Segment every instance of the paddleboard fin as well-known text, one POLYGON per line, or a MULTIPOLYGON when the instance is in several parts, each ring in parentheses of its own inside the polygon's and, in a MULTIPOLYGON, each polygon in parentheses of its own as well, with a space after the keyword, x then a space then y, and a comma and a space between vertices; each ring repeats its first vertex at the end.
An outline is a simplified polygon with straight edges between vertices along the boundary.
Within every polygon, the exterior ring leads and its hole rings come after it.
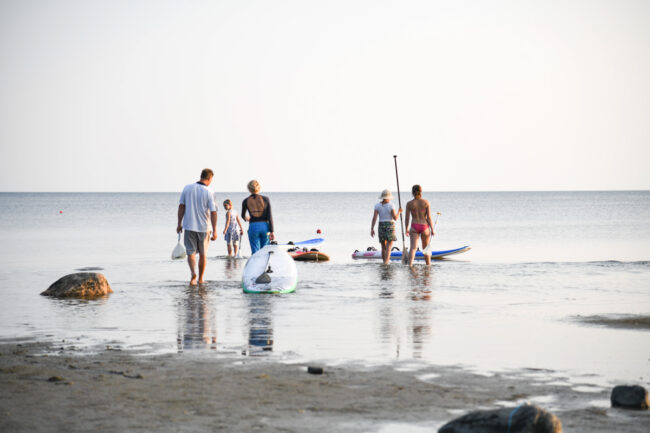
POLYGON ((267 284, 271 282, 271 278, 269 274, 273 272, 270 265, 270 258, 273 252, 274 251, 269 251, 268 255, 267 264, 267 270, 258 276, 255 281, 258 284, 267 284))

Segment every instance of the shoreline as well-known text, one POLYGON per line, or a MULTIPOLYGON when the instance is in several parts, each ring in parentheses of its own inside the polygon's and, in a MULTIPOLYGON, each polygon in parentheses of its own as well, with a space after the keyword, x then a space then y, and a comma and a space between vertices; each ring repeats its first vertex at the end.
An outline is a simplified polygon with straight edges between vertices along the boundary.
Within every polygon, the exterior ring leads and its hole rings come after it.
POLYGON ((16 432, 93 431, 173 431, 220 430, 232 432, 306 432, 329 431, 352 432, 395 431, 423 428, 433 431, 449 421, 473 410, 515 406, 527 400, 559 416, 565 432, 645 432, 650 420, 650 412, 615 409, 608 406, 611 389, 562 381, 562 371, 524 369, 490 375, 474 373, 461 368, 432 365, 415 369, 406 362, 393 366, 367 367, 352 363, 336 366, 324 366, 324 375, 307 374, 308 363, 283 363, 263 358, 207 356, 189 353, 160 355, 142 355, 124 351, 104 350, 94 354, 67 353, 54 345, 31 340, 4 340, 0 345, 0 430, 16 432))

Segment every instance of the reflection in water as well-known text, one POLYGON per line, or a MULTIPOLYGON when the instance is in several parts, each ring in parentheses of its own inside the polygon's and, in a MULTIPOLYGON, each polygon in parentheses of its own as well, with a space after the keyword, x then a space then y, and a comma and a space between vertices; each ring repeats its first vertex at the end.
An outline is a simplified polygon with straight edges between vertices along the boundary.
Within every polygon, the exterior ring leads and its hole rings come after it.
POLYGON ((270 295, 250 294, 247 297, 249 308, 248 324, 249 326, 248 351, 243 352, 244 355, 255 356, 262 356, 273 350, 273 328, 272 317, 274 296, 270 295))
POLYGON ((179 321, 177 343, 179 353, 184 350, 208 348, 212 349, 216 349, 216 317, 214 309, 212 307, 207 287, 201 285, 197 286, 189 286, 184 290, 183 297, 179 303, 179 310, 178 319, 179 321))
POLYGON ((412 277, 411 292, 410 298, 412 302, 409 310, 410 316, 410 324, 412 336, 413 354, 413 358, 422 358, 426 341, 432 335, 431 316, 431 311, 433 307, 431 303, 432 283, 432 269, 429 265, 418 269, 412 269, 411 273, 412 277))
POLYGON ((429 265, 424 267, 414 268, 410 268, 411 277, 410 281, 411 291, 411 299, 415 301, 421 300, 425 300, 427 301, 431 299, 431 291, 432 269, 429 265))
POLYGON ((411 348, 413 358, 422 358, 426 343, 432 335, 432 310, 434 306, 432 302, 433 272, 431 267, 417 266, 408 270, 402 267, 388 265, 380 267, 379 278, 379 297, 384 300, 379 312, 380 320, 380 332, 382 339, 389 347, 394 346, 392 351, 395 355, 396 359, 400 359, 400 351, 404 342, 406 342, 406 349, 411 348), (405 276, 404 272, 408 272, 406 287, 403 286, 405 276))
POLYGON ((389 344, 394 337, 396 339, 395 352, 395 357, 399 360, 400 342, 399 334, 395 330, 395 321, 393 313, 393 303, 389 302, 394 296, 393 278, 395 266, 381 264, 379 268, 379 298, 386 300, 381 303, 381 307, 379 312, 380 334, 384 343, 389 344))
POLYGON ((393 298, 393 293, 392 280, 394 272, 394 266, 382 264, 380 270, 380 280, 381 284, 380 289, 380 298, 393 298))
POLYGON ((225 261, 224 274, 227 280, 232 280, 237 279, 241 277, 241 272, 239 271, 241 262, 244 260, 231 257, 225 257, 224 263, 225 261))

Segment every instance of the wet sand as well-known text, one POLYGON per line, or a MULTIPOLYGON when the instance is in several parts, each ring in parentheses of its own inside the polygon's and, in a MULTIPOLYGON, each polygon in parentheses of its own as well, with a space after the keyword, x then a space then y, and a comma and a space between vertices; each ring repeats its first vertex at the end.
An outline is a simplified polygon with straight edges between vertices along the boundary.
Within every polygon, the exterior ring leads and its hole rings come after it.
POLYGON ((323 375, 307 374, 307 364, 286 364, 259 358, 227 356, 211 352, 158 355, 144 355, 111 350, 82 355, 44 343, 12 341, 0 344, 0 431, 17 432, 157 431, 162 432, 196 431, 263 432, 393 432, 425 429, 433 431, 448 421, 472 410, 510 406, 529 401, 555 413, 561 420, 565 432, 646 432, 650 421, 650 413, 609 408, 610 389, 569 382, 560 372, 526 369, 506 374, 477 374, 459 368, 429 366, 417 368, 407 363, 392 366, 370 367, 352 364, 333 367, 325 365, 323 375))

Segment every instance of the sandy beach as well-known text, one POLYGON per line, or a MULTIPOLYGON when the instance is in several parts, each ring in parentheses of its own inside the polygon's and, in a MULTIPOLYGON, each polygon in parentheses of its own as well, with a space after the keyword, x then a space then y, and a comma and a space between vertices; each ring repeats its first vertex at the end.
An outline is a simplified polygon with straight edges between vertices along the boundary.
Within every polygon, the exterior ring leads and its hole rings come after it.
POLYGON ((214 353, 193 354, 145 355, 107 349, 94 354, 80 355, 69 349, 32 341, 5 341, 0 348, 0 431, 22 432, 153 431, 316 432, 329 431, 352 432, 433 431, 445 423, 471 410, 503 407, 528 401, 550 410, 560 418, 565 432, 646 432, 650 421, 650 413, 608 408, 609 389, 564 382, 560 372, 526 369, 504 374, 476 374, 459 368, 428 366, 420 368, 411 364, 371 367, 352 364, 325 367, 322 375, 307 374, 307 364, 276 363, 263 359, 221 357, 214 353))

